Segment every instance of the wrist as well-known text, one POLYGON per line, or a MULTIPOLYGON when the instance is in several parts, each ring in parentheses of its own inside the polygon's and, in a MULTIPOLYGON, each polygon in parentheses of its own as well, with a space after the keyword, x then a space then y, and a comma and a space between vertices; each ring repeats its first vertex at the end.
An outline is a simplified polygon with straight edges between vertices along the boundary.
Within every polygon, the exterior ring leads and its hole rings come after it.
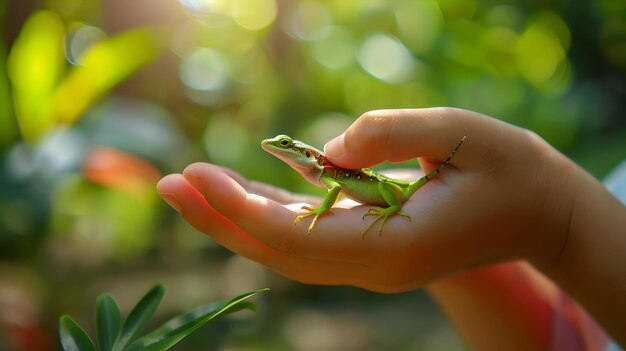
POLYGON ((576 185, 579 189, 571 215, 571 223, 568 237, 559 255, 551 266, 545 267, 543 271, 586 308, 615 339, 626 344, 626 334, 622 331, 626 321, 626 305, 623 300, 626 295, 626 259, 624 255, 626 251, 626 208, 602 184, 589 174, 580 169, 576 185))
POLYGON ((472 348, 483 350, 544 350, 549 349, 551 337, 552 317, 555 310, 551 303, 554 299, 556 290, 550 282, 525 262, 516 261, 497 264, 464 273, 429 284, 426 288, 429 293, 440 305, 472 348))
POLYGON ((528 239, 526 251, 520 256, 538 268, 543 269, 554 265, 559 259, 569 239, 572 216, 581 188, 581 174, 586 173, 569 159, 554 148, 541 138, 533 133, 530 133, 530 151, 534 154, 533 159, 537 161, 530 164, 531 169, 525 179, 531 193, 535 194, 530 204, 531 214, 528 226, 522 234, 528 239))

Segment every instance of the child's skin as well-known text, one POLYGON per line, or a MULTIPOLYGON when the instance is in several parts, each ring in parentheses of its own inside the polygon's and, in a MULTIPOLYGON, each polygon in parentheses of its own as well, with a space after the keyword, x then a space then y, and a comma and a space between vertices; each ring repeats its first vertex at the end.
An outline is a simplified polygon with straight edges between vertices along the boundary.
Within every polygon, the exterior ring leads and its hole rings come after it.
POLYGON ((326 144, 327 158, 344 168, 364 168, 386 161, 398 162, 417 157, 424 172, 430 172, 444 159, 463 136, 468 138, 447 169, 416 192, 403 206, 402 211, 412 216, 412 221, 396 216, 389 220, 381 237, 370 233, 361 241, 361 233, 368 223, 361 218, 369 207, 333 208, 333 214, 321 217, 310 237, 305 223, 293 224, 302 202, 316 203, 320 200, 292 194, 264 184, 248 181, 231 171, 207 164, 192 164, 180 175, 168 175, 158 185, 158 192, 195 227, 234 252, 256 261, 289 278, 311 284, 352 285, 379 292, 394 293, 425 287, 444 308, 470 345, 481 350, 521 349, 558 349, 571 341, 556 332, 555 325, 564 326, 579 337, 578 349, 601 349, 605 341, 588 316, 559 293, 559 288, 541 275, 540 271, 584 306, 613 338, 626 345, 626 208, 596 180, 533 133, 473 112, 447 108, 372 111, 362 116, 343 134, 326 144), (524 259, 528 264, 518 262, 498 265, 464 273, 494 263, 524 259))

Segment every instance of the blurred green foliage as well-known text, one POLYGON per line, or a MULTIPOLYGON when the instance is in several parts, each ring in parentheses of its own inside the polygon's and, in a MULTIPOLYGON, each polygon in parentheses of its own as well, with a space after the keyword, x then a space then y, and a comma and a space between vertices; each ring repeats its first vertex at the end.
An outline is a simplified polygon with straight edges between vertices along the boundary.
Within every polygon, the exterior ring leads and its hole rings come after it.
POLYGON ((141 335, 160 303, 165 289, 162 285, 158 285, 148 291, 144 297, 139 301, 125 319, 121 319, 119 308, 115 299, 109 294, 105 293, 98 296, 96 308, 96 344, 92 341, 84 329, 77 325, 71 317, 66 315, 60 318, 59 331, 62 346, 65 351, 162 351, 167 350, 204 325, 226 315, 245 309, 256 311, 256 304, 244 300, 268 289, 263 289, 243 294, 233 298, 229 301, 206 304, 174 317, 145 335, 141 335))
POLYGON ((15 105, 15 113, 24 139, 33 142, 43 137, 56 127, 66 124, 73 124, 100 97, 139 68, 152 61, 157 52, 156 44, 151 33, 137 29, 108 39, 101 39, 85 48, 77 59, 77 65, 71 68, 66 76, 66 57, 64 47, 66 33, 62 20, 56 13, 49 11, 42 11, 31 15, 25 23, 10 52, 7 68, 12 85, 15 105))
POLYGON ((319 1, 307 0, 208 0, 148 1, 29 0, 1 2, 0 73, 0 306, 19 318, 0 317, 0 340, 10 340, 0 350, 54 349, 57 316, 64 311, 86 321, 86 303, 102 290, 113 291, 127 311, 139 292, 159 281, 174 287, 171 300, 165 300, 161 319, 214 297, 269 285, 276 288, 267 302, 274 307, 254 321, 218 322, 212 330, 184 341, 180 349, 237 348, 309 350, 323 342, 327 350, 409 349, 458 350, 463 348, 432 302, 422 293, 380 296, 351 288, 305 287, 283 279, 250 262, 229 253, 188 226, 159 200, 153 189, 161 174, 180 171, 188 162, 207 161, 230 167, 248 177, 299 191, 319 192, 258 147, 259 140, 284 132, 318 147, 345 129, 357 116, 370 109, 441 106, 469 108, 535 131, 600 178, 626 156, 626 5, 620 0, 545 2, 466 0, 319 1))

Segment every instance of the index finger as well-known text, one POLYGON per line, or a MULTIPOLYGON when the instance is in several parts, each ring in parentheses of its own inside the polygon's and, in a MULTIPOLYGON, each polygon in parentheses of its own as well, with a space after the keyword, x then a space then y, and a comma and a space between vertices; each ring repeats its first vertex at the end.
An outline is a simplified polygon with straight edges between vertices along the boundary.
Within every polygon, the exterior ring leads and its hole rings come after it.
POLYGON ((386 161, 399 162, 418 157, 424 157, 442 162, 465 135, 467 139, 466 145, 461 146, 466 157, 452 159, 452 164, 462 166, 470 166, 487 154, 502 153, 503 147, 514 148, 516 138, 522 138, 528 134, 521 129, 500 121, 474 112, 452 108, 429 108, 425 109, 400 109, 371 111, 361 116, 341 135, 327 143, 325 147, 326 156, 336 165, 351 169, 365 168, 386 161))

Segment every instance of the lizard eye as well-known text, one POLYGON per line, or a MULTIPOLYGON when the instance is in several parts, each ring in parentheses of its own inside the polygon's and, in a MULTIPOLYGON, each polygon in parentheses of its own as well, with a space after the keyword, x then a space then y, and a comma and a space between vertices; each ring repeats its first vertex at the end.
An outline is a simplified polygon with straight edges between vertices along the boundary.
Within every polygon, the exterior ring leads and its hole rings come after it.
POLYGON ((290 144, 290 141, 287 139, 282 139, 280 142, 280 143, 282 146, 286 146, 290 144))

